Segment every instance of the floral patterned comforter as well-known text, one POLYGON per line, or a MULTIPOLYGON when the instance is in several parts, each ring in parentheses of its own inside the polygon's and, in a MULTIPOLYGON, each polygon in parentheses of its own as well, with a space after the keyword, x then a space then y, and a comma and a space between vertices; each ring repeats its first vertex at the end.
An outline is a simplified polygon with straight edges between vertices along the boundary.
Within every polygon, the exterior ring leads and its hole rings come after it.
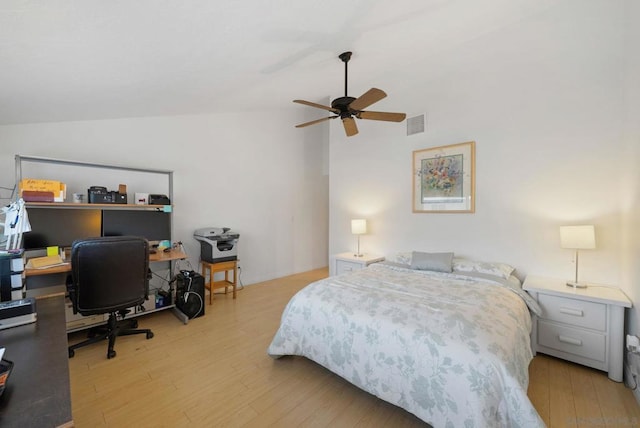
POLYGON ((328 278, 311 284, 298 292, 288 304, 283 314, 280 327, 267 351, 274 359, 285 355, 300 355, 315 361, 362 389, 403 408, 436 427, 535 427, 545 426, 527 396, 528 366, 532 358, 529 335, 531 327, 529 308, 536 313, 540 309, 520 288, 507 285, 505 280, 494 280, 463 275, 412 270, 378 262, 362 270, 328 278))

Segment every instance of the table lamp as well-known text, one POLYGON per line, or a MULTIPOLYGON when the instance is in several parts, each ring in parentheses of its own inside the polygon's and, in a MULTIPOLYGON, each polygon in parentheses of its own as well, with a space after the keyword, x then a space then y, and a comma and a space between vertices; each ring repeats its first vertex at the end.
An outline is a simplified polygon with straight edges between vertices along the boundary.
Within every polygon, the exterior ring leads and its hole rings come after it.
POLYGON ((357 253, 353 255, 356 257, 361 257, 364 255, 360 251, 360 235, 367 233, 367 223, 366 219, 351 219, 351 230, 352 234, 357 235, 357 253))
POLYGON ((595 230, 593 225, 580 225, 576 226, 560 226, 560 233, 561 247, 575 250, 575 281, 568 281, 566 285, 576 288, 586 288, 587 285, 578 281, 578 252, 582 249, 596 249, 595 238, 595 230))

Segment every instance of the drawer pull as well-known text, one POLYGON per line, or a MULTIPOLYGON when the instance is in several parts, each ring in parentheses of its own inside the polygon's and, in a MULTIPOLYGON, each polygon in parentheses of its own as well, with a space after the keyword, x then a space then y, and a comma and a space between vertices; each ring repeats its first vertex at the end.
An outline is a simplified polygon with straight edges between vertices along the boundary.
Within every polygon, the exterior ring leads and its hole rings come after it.
POLYGON ((561 307, 559 310, 561 313, 574 316, 578 316, 580 317, 584 316, 584 312, 581 310, 569 308, 561 307))
POLYGON ((578 346, 582 346, 582 341, 580 340, 565 336, 559 334, 558 339, 561 342, 570 344, 578 346))

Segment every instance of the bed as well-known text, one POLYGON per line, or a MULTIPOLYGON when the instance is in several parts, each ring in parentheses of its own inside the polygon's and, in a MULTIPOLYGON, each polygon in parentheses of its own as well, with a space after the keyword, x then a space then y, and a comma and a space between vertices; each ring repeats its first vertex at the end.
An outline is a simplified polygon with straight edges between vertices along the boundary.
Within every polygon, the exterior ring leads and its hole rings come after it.
POLYGON ((514 268, 478 269, 497 265, 461 262, 454 259, 452 272, 416 268, 410 264, 384 262, 373 264, 364 269, 328 278, 309 284, 290 300, 283 313, 280 325, 268 349, 268 354, 274 358, 290 355, 302 356, 313 360, 362 389, 406 410, 435 427, 536 427, 545 426, 527 396, 528 366, 533 356, 530 345, 531 313, 539 313, 539 306, 520 288, 520 283, 511 273, 514 268))

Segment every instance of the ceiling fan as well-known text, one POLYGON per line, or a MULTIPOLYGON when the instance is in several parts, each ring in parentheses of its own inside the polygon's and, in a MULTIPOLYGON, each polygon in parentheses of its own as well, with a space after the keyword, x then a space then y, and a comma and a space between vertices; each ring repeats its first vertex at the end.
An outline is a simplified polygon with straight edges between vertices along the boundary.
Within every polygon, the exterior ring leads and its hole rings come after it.
POLYGON ((380 89, 372 88, 357 98, 348 96, 347 87, 347 65, 353 52, 344 52, 338 56, 345 63, 345 96, 334 99, 331 103, 331 107, 303 100, 294 100, 293 102, 329 111, 335 114, 335 116, 330 116, 296 125, 296 129, 319 123, 332 119, 341 118, 347 137, 358 134, 358 129, 354 118, 372 120, 396 122, 401 122, 407 117, 405 113, 366 111, 364 109, 386 97, 386 93, 380 89))

